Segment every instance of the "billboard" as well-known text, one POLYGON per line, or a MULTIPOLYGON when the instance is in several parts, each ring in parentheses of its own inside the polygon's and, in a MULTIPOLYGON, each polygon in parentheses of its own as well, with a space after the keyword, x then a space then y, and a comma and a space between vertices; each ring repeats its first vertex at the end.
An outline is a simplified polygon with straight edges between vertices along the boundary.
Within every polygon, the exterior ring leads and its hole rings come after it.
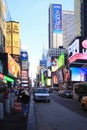
POLYGON ((0 79, 11 82, 14 82, 14 78, 13 80, 12 78, 1 73, 0 74, 0 79))
POLYGON ((51 56, 47 57, 47 67, 50 67, 51 65, 51 56))
POLYGON ((52 61, 52 72, 55 72, 58 68, 58 58, 54 57, 52 57, 51 61, 52 59, 51 63, 52 61))
POLYGON ((22 70, 28 70, 29 68, 29 62, 28 61, 24 61, 23 59, 21 66, 22 64, 22 70))
POLYGON ((69 46, 68 51, 68 57, 70 57, 80 52, 80 43, 79 39, 77 39, 69 46))
POLYGON ((28 79, 28 72, 29 71, 23 70, 22 69, 21 74, 22 79, 28 79))
POLYGON ((71 63, 75 61, 77 61, 81 62, 83 59, 86 63, 87 61, 87 40, 82 38, 77 38, 79 39, 75 39, 74 41, 69 47, 68 51, 69 63, 71 63))
POLYGON ((47 86, 51 86, 51 78, 47 78, 46 81, 47 86))
POLYGON ((59 57, 58 60, 58 69, 62 67, 64 64, 65 58, 64 60, 65 56, 63 52, 59 57))
POLYGON ((41 60, 40 61, 40 66, 46 67, 47 63, 47 60, 45 59, 41 60))
POLYGON ((71 74, 71 81, 87 81, 87 68, 84 68, 80 67, 82 68, 78 67, 72 67, 70 68, 71 74))
POLYGON ((62 5, 60 4, 53 4, 53 29, 54 33, 61 33, 62 31, 62 5))
POLYGON ((18 77, 16 76, 20 75, 20 67, 18 63, 8 54, 8 73, 14 76, 14 77, 18 77))
POLYGON ((28 61, 28 55, 27 51, 21 51, 21 60, 24 61, 28 61))
POLYGON ((20 55, 20 42, 19 29, 19 23, 17 22, 10 21, 12 22, 6 22, 6 39, 5 52, 10 53, 8 54, 13 54, 20 55))
POLYGON ((61 83, 63 82, 63 73, 62 69, 59 69, 57 72, 57 74, 58 82, 61 83))

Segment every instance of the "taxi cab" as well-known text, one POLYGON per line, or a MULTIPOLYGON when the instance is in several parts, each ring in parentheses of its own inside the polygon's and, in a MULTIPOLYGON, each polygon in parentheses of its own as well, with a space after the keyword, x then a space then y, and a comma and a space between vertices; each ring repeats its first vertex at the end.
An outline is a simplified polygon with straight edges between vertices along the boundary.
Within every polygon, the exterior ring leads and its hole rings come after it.
POLYGON ((82 110, 85 110, 86 112, 87 108, 87 96, 84 96, 81 101, 82 110))

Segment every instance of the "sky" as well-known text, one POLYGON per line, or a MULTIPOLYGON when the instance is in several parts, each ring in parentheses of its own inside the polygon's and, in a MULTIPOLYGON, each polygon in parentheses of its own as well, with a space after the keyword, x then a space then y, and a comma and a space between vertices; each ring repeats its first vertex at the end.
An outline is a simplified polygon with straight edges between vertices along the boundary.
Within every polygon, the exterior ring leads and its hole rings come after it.
POLYGON ((19 22, 20 26, 20 37, 23 50, 24 48, 27 52, 28 51, 30 65, 29 70, 29 76, 34 79, 37 71, 37 67, 39 64, 39 60, 41 59, 43 51, 43 49, 48 49, 48 9, 50 4, 62 4, 62 10, 74 10, 74 0, 6 0, 7 6, 9 11, 9 15, 13 21, 19 22))

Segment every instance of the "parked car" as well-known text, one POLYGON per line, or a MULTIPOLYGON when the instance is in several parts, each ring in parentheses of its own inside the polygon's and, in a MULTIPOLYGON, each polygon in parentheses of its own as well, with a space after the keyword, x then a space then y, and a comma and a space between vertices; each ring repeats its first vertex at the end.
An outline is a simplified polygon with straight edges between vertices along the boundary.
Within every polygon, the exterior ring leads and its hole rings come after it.
POLYGON ((35 102, 40 101, 45 101, 50 102, 50 94, 48 89, 46 88, 36 88, 33 94, 33 97, 35 102))
POLYGON ((87 110, 87 96, 84 96, 81 101, 82 110, 87 110))
POLYGON ((61 94, 61 96, 68 98, 73 98, 73 94, 72 90, 63 90, 61 94))

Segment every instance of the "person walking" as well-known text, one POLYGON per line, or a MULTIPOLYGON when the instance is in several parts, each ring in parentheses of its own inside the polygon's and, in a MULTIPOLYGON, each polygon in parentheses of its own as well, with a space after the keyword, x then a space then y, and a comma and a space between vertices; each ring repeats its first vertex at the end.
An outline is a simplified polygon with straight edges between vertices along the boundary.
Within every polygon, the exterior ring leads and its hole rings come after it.
POLYGON ((22 105, 22 109, 24 116, 24 117, 28 115, 29 109, 29 102, 30 98, 29 91, 28 92, 27 88, 24 88, 21 93, 22 97, 21 98, 22 105))

